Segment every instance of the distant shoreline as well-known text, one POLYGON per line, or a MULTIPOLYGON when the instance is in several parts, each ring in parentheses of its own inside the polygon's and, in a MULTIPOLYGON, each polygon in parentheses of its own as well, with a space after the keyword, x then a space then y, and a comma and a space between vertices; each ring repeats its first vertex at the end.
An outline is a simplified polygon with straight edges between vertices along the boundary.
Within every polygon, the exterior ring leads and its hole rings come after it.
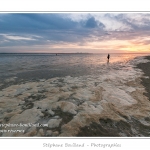
MULTIPOLYGON (((14 52, 14 53, 0 52, 0 54, 55 54, 53 55, 60 54, 109 54, 107 53, 86 53, 82 52, 68 53, 56 53, 58 52, 54 53, 27 53, 29 52, 22 53, 14 52)), ((150 55, 150 53, 130 53, 126 52, 128 53, 109 53, 112 54, 143 54, 150 55)))

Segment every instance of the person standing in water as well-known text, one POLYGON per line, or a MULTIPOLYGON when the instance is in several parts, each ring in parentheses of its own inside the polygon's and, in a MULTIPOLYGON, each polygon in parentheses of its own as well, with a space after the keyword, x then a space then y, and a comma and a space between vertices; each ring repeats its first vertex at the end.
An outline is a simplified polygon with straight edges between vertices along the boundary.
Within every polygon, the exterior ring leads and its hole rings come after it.
POLYGON ((109 64, 110 55, 109 53, 107 57, 108 59, 107 63, 108 62, 109 64))

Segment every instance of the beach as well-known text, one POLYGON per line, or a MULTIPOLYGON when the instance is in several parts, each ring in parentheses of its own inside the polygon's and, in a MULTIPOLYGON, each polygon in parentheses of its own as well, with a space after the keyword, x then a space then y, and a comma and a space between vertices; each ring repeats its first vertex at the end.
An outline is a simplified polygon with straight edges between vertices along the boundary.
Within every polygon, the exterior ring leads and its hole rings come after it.
MULTIPOLYGON (((0 136, 3 137, 78 137, 150 137, 150 97, 149 84, 150 70, 148 67, 150 63, 150 56, 133 57, 121 62, 117 60, 110 64, 104 63, 100 63, 98 58, 97 65, 93 62, 93 58, 97 58, 97 56, 89 56, 80 56, 80 60, 71 63, 74 65, 68 68, 61 66, 57 69, 55 66, 53 70, 46 71, 31 70, 26 72, 18 72, 14 75, 4 79, 1 83, 0 100, 0 136), (89 57, 92 60, 90 64, 86 64, 89 57), (84 58, 86 58, 85 64, 80 63, 84 58), (57 72, 60 68, 62 69, 61 73, 57 72), (36 77, 37 74, 38 80, 36 77)), ((77 58, 79 58, 79 56, 72 56, 68 59, 77 58)), ((58 61, 61 64, 60 60, 57 56, 58 61)))
MULTIPOLYGON (((136 66, 141 69, 144 73, 145 76, 147 76, 147 78, 142 78, 144 77, 140 78, 143 80, 141 82, 144 87, 145 87, 146 91, 144 94, 149 98, 150 101, 150 87, 149 89, 150 85, 150 70, 149 65, 150 67, 150 62, 146 62, 148 63, 141 63, 136 66)), ((150 57, 148 56, 147 55, 146 59, 150 60, 150 57)))

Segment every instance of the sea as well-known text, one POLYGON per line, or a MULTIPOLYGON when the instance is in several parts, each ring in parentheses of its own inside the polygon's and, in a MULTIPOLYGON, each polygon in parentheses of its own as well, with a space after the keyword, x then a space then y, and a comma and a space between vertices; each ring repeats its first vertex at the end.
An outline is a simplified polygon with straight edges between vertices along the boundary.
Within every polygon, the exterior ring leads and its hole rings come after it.
POLYGON ((119 70, 123 70, 126 72, 130 70, 136 65, 137 61, 141 60, 146 56, 150 54, 143 53, 145 54, 133 53, 114 53, 110 54, 110 59, 108 63, 107 56, 108 54, 81 53, 63 53, 59 54, 41 53, 1 53, 0 56, 0 89, 5 88, 3 87, 8 87, 9 85, 21 83, 25 81, 38 81, 42 79, 48 79, 58 77, 64 77, 69 76, 74 77, 78 77, 90 75, 104 76, 109 74, 113 74, 114 71, 119 70))
POLYGON ((55 77, 70 76, 80 76, 94 74, 99 74, 99 75, 103 72, 105 72, 108 66, 114 69, 125 69, 125 67, 129 68, 128 63, 135 58, 148 55, 149 54, 126 54, 128 53, 122 54, 110 54, 110 60, 108 63, 107 58, 107 54, 93 54, 85 53, 87 54, 82 53, 72 54, 38 54, 34 53, 30 54, 26 53, 27 54, 15 53, 11 54, 7 53, 8 54, 0 54, 0 79, 4 79, 12 77, 15 77, 21 79, 29 79, 27 80, 41 79, 45 78, 46 79, 55 77))
MULTIPOLYGON (((0 118, 2 123, 39 123, 48 124, 50 127, 41 134, 35 129, 26 129, 25 133, 1 133, 0 136, 47 136, 48 130, 50 129, 52 133, 50 136, 75 136, 79 135, 83 132, 81 127, 85 127, 83 130, 87 132, 86 127, 90 125, 91 130, 90 130, 89 135, 91 136, 95 135, 95 125, 93 129, 91 122, 97 122, 101 119, 100 125, 106 124, 103 126, 98 125, 97 132, 99 131, 98 136, 104 135, 99 130, 99 126, 105 129, 105 126, 108 130, 108 136, 147 136, 147 131, 144 130, 146 124, 148 124, 150 106, 149 101, 144 95, 145 89, 141 84, 141 78, 144 74, 140 69, 135 66, 140 63, 145 63, 149 61, 144 57, 150 55, 150 54, 114 54, 110 53, 110 59, 108 63, 107 56, 109 54, 100 54, 79 53, 75 54, 0 54, 0 102, 2 106, 0 109, 0 118), (110 134, 110 124, 115 125, 115 129, 113 134, 110 134), (137 126, 137 119, 139 124, 139 128, 135 129, 135 123, 137 126), (56 127, 60 124, 59 129, 56 127), (48 111, 50 115, 46 115, 48 111), (57 135, 55 131, 57 128, 57 135), (119 131, 117 127, 117 126, 119 126, 119 131)), ((83 133, 84 137, 87 133, 83 133)))

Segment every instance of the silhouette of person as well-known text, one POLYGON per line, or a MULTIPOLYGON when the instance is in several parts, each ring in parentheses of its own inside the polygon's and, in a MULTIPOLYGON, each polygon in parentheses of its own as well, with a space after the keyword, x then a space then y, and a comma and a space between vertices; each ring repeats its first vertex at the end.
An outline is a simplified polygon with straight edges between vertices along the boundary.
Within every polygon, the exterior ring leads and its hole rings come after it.
POLYGON ((108 61, 107 61, 109 64, 110 54, 107 55, 108 61))

